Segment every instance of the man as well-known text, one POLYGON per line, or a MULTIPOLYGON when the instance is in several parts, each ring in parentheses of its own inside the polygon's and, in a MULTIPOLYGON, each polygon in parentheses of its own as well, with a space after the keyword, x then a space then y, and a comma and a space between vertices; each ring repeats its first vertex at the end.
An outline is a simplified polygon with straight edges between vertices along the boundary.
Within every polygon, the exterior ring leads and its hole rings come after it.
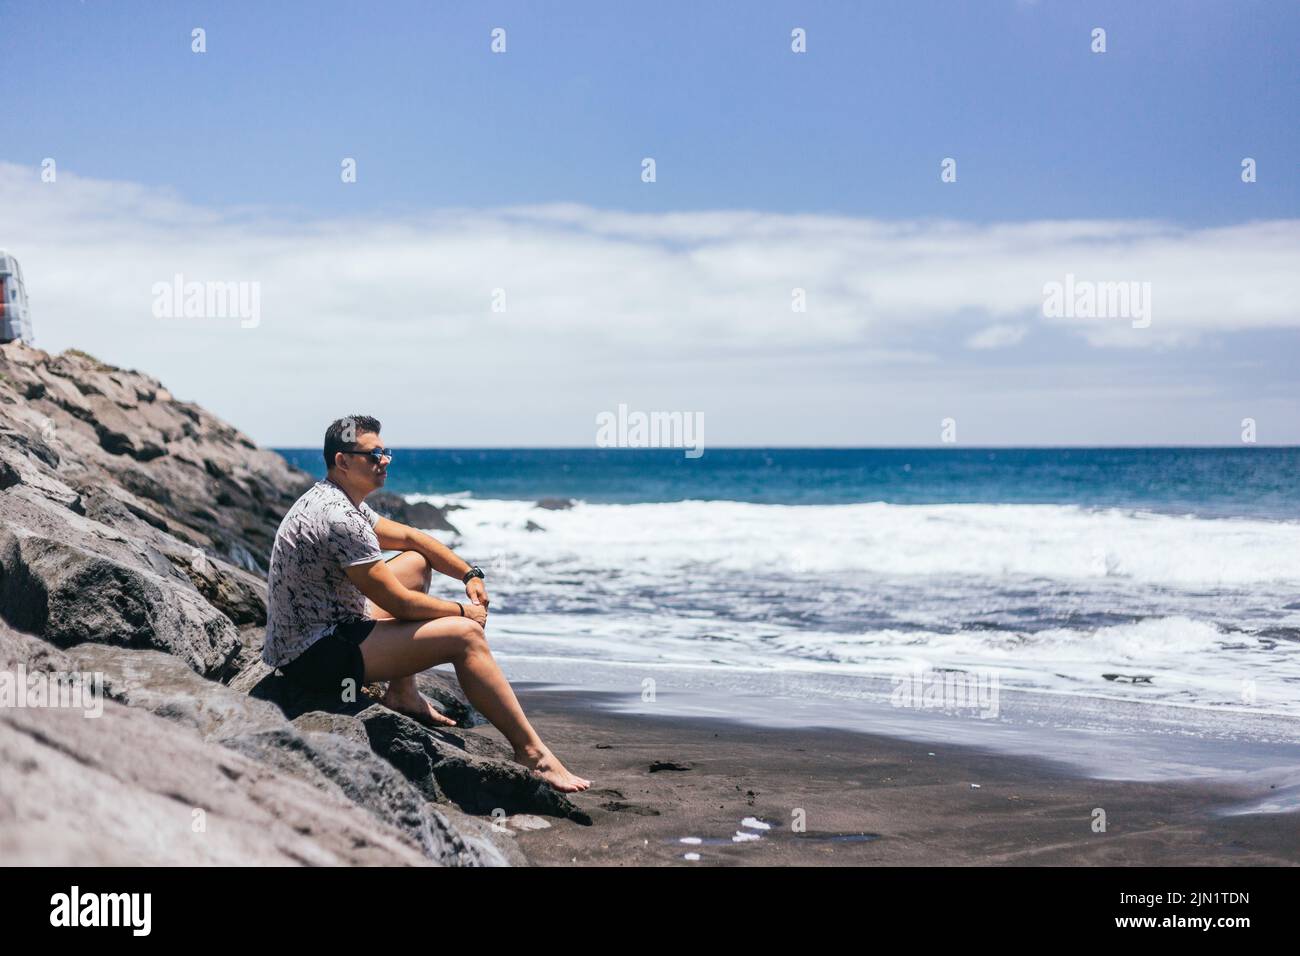
POLYGON ((452 662, 467 699, 512 743, 515 759, 560 792, 587 790, 591 782, 569 772, 539 739, 487 646, 485 631, 489 602, 482 571, 471 566, 433 538, 411 527, 380 517, 363 500, 383 485, 392 454, 380 441, 380 422, 370 416, 354 416, 331 423, 324 439, 326 478, 312 486, 290 509, 276 533, 269 573, 268 621, 262 660, 304 686, 336 693, 375 681, 389 681, 381 703, 426 724, 455 725, 419 693, 414 676, 435 665, 452 662), (433 569, 463 582, 470 603, 441 600, 428 595, 433 569), (385 563, 381 548, 402 552, 385 563))

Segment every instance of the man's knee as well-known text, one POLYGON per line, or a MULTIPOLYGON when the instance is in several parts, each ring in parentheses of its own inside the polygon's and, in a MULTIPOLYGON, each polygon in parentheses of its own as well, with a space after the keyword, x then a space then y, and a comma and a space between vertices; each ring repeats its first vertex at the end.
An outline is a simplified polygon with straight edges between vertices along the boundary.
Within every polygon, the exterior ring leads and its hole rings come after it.
POLYGON ((425 556, 415 551, 405 551, 389 560, 389 564, 398 569, 398 576, 403 585, 415 589, 421 585, 423 593, 428 593, 431 586, 433 570, 431 565, 425 556))
POLYGON ((463 650, 467 652, 486 650, 488 645, 483 627, 473 620, 463 619, 460 623, 458 634, 463 650))

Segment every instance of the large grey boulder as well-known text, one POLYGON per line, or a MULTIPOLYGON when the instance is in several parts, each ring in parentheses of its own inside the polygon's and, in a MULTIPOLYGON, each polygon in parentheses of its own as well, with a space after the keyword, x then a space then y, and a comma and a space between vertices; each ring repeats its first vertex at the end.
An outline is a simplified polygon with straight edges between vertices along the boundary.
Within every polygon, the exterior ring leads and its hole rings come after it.
POLYGON ((65 657, 73 662, 77 670, 101 674, 106 695, 123 704, 143 709, 190 727, 205 739, 219 741, 234 736, 284 728, 288 723, 280 709, 268 702, 239 693, 216 681, 203 678, 174 655, 148 650, 136 650, 101 644, 82 644, 66 652, 65 657))
POLYGON ((446 517, 446 508, 433 505, 427 502, 408 502, 399 495, 383 492, 370 495, 366 503, 383 516, 418 529, 445 531, 459 536, 459 531, 446 517))
POLYGON ((349 801, 219 745, 207 743, 195 733, 152 714, 108 701, 97 720, 67 709, 0 709, 0 859, 12 865, 166 866, 175 865, 428 865, 431 861, 413 840, 349 801))
POLYGON ((509 750, 497 741, 472 731, 427 728, 406 716, 378 706, 369 707, 356 717, 364 724, 372 748, 406 776, 429 799, 440 803, 449 802, 470 814, 498 816, 525 813, 568 818, 585 825, 592 823, 588 814, 512 760, 509 750))
POLYGON ((458 728, 429 727, 377 704, 365 693, 358 693, 355 700, 341 700, 341 695, 316 693, 305 690, 259 661, 232 681, 230 689, 244 691, 254 698, 273 703, 292 721, 316 714, 360 722, 371 749, 399 770, 429 801, 452 805, 469 814, 490 815, 499 810, 570 818, 583 823, 591 822, 586 813, 513 761, 511 752, 468 704, 452 676, 436 670, 427 671, 416 681, 422 692, 458 723, 458 728))
MULTIPOLYGON (((100 674, 106 695, 117 702, 149 711, 190 728, 208 741, 222 744, 274 768, 354 802, 381 821, 405 833, 432 860, 444 865, 467 866, 527 864, 503 831, 472 825, 458 815, 456 824, 371 748, 363 720, 343 713, 314 710, 302 712, 292 723, 278 704, 200 676, 170 654, 83 643, 63 656, 76 670, 100 674)), ((364 697, 358 713, 374 706, 364 697)))
MULTIPOLYGON (((106 699, 98 717, 85 708, 0 706, 0 860, 13 865, 171 866, 176 865, 426 865, 457 860, 431 858, 419 841, 343 796, 203 738, 193 727, 106 699)), ((68 674, 75 666, 66 655, 41 641, 0 625, 0 672, 9 675, 51 670, 68 674)))
POLYGON ((175 655, 201 674, 219 674, 241 647, 234 622, 205 599, 184 574, 155 547, 32 496, 24 495, 22 487, 0 492, 0 614, 15 627, 35 633, 64 648, 87 641, 156 648, 175 655))
POLYGON ((523 855, 503 838, 492 839, 490 831, 470 831, 462 817, 457 827, 440 808, 431 803, 393 767, 352 735, 321 731, 304 731, 292 725, 278 729, 242 735, 226 740, 224 744, 267 765, 311 782, 319 790, 336 793, 369 811, 377 819, 404 832, 432 860, 448 865, 467 866, 527 865, 523 855))

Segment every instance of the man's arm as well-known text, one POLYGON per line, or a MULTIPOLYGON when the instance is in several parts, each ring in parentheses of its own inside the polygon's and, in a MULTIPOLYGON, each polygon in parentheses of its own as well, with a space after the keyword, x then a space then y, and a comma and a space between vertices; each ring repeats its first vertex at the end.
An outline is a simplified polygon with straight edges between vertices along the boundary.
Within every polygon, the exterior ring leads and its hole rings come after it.
POLYGON ((445 575, 461 580, 471 567, 442 544, 427 534, 393 520, 381 517, 374 528, 381 547, 386 550, 415 551, 423 555, 429 562, 432 568, 445 575))
MULTIPOLYGON (((381 546, 384 550, 415 551, 424 556, 434 570, 461 582, 471 566, 434 538, 418 530, 382 516, 373 528, 381 546)), ((474 603, 487 606, 488 600, 481 581, 476 578, 469 582, 474 591, 467 590, 474 603)))
POLYGON ((463 607, 465 616, 483 625, 486 618, 486 612, 482 607, 460 605, 456 602, 441 600, 404 587, 385 561, 379 560, 367 564, 346 566, 344 570, 350 580, 367 598, 398 620, 431 620, 448 616, 460 616, 463 607))

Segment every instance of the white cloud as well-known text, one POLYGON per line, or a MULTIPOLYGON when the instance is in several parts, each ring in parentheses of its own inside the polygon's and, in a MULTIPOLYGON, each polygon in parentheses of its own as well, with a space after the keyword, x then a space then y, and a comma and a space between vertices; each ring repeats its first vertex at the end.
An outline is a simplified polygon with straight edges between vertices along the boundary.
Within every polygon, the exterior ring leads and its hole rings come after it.
POLYGON ((1001 324, 990 326, 977 332, 965 341, 968 348, 980 350, 987 350, 1011 347, 1022 341, 1028 331, 1027 327, 1023 326, 1001 324))
MULTIPOLYGON (((1074 220, 979 224, 945 221, 889 222, 848 217, 736 211, 636 213, 601 210, 573 203, 494 209, 444 209, 403 217, 309 218, 266 208, 210 209, 154 187, 80 177, 60 168, 57 184, 42 184, 35 168, 0 163, 0 240, 25 266, 39 345, 83 348, 171 379, 182 373, 203 399, 219 382, 261 377, 295 395, 328 381, 342 396, 367 396, 367 369, 426 388, 426 377, 466 389, 481 381, 528 391, 527 405, 539 389, 578 389, 601 370, 630 379, 645 362, 708 354, 719 376, 743 378, 742 360, 853 352, 860 362, 881 367, 933 363, 937 341, 985 349, 1011 346, 1040 324, 1075 335, 1080 348, 1195 344, 1204 334, 1300 327, 1300 220, 1286 220, 1197 229, 1146 221, 1074 220), (180 273, 190 280, 261 282, 261 324, 254 330, 219 320, 158 320, 151 313, 151 287, 180 273), (1134 330, 1126 320, 1044 319, 1042 286, 1069 273, 1081 280, 1151 282, 1154 305, 1151 328, 1134 330), (493 289, 505 289, 507 312, 491 312, 493 289), (807 312, 790 309, 795 288, 806 290, 807 312)), ((303 422, 321 411, 303 399, 303 422)), ((296 420, 277 425, 276 437, 299 427, 296 420)))
MULTIPOLYGON (((1042 320, 1042 285, 1071 273, 1080 280, 1151 282, 1156 306, 1149 338, 1198 332, 1300 325, 1300 221, 1258 222, 1224 228, 1188 229, 1148 222, 1066 221, 978 225, 953 222, 885 222, 838 217, 730 211, 656 214, 604 211, 573 204, 482 210, 450 209, 404 219, 297 220, 263 210, 213 210, 182 201, 167 191, 60 174, 57 184, 41 184, 30 168, 0 164, 0 197, 6 240, 24 262, 43 325, 75 329, 78 324, 149 320, 150 286, 179 272, 196 279, 261 281, 268 334, 310 328, 318 334, 391 324, 412 334, 445 333, 463 323, 487 320, 492 289, 505 288, 508 311, 490 319, 499 332, 533 342, 574 335, 630 344, 714 345, 729 342, 784 348, 855 344, 877 348, 907 340, 909 330, 966 315, 973 332, 992 319, 1042 320), (794 288, 806 290, 807 314, 791 312, 794 288)), ((1099 342, 1098 320, 1056 320, 1099 342)))

